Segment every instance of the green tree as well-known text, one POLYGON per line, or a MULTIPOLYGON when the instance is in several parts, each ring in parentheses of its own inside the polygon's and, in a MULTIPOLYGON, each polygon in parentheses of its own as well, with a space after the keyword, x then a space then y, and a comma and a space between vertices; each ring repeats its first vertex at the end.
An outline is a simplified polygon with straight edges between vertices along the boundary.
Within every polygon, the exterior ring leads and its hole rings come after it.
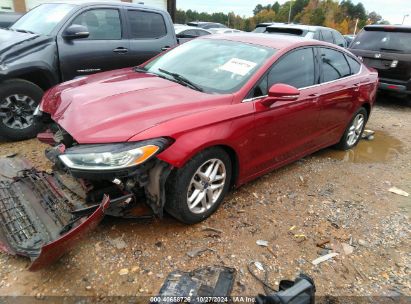
POLYGON ((277 14, 278 14, 280 7, 280 5, 278 1, 277 1, 272 5, 271 9, 277 14))

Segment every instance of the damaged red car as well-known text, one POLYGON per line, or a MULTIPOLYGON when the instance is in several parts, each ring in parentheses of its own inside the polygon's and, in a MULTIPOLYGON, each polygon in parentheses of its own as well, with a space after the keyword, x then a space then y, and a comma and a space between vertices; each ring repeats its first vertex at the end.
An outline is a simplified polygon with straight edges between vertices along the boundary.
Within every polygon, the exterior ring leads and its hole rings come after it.
POLYGON ((105 214, 126 217, 142 216, 145 205, 150 214, 161 217, 165 211, 184 223, 197 223, 207 218, 216 210, 231 187, 237 187, 259 176, 323 148, 335 145, 343 150, 353 148, 360 139, 375 99, 378 80, 376 72, 367 68, 348 51, 332 44, 296 37, 253 34, 234 34, 199 38, 179 46, 140 66, 98 74, 64 83, 53 88, 46 93, 36 113, 37 118, 54 123, 48 133, 39 134, 39 139, 54 145, 45 153, 55 166, 52 174, 37 171, 21 161, 17 167, 14 160, 0 160, 1 170, 13 178, 2 181, 0 197, 2 223, 0 239, 2 249, 12 253, 30 257, 33 262, 31 269, 35 270, 60 257, 84 231, 94 227, 105 214))

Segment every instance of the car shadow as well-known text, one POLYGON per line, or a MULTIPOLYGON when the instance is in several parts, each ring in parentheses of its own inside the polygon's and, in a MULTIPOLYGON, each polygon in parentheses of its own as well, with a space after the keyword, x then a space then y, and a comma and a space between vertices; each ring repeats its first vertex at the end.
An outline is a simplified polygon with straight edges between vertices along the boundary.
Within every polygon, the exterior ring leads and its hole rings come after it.
POLYGON ((376 101, 376 105, 388 108, 409 107, 411 107, 411 96, 406 96, 393 93, 389 92, 378 92, 378 93, 376 101))

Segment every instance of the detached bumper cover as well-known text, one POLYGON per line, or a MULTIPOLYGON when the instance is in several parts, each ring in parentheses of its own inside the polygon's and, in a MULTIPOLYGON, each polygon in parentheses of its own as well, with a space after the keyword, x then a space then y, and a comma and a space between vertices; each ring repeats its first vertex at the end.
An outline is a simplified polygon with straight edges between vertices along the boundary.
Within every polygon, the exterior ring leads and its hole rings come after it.
POLYGON ((0 205, 0 250, 13 255, 20 255, 30 258, 32 263, 29 269, 34 271, 51 264, 58 259, 75 244, 78 239, 88 231, 96 227, 103 217, 105 211, 109 206, 111 200, 105 195, 100 204, 86 213, 79 215, 78 210, 88 209, 86 205, 74 195, 68 195, 63 191, 62 186, 56 178, 51 174, 34 170, 29 163, 21 159, 2 158, 0 162, 0 205))

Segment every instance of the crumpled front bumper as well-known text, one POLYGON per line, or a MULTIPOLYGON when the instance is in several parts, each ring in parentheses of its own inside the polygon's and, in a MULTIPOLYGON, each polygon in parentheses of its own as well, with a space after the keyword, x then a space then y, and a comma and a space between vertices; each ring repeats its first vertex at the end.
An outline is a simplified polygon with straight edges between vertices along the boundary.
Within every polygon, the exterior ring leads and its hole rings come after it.
POLYGON ((73 246, 77 240, 87 232, 95 228, 101 220, 110 204, 110 198, 105 194, 100 204, 91 206, 87 205, 73 193, 68 193, 64 187, 55 175, 35 170, 26 160, 15 158, 0 158, 0 165, 0 223, 0 250, 13 255, 18 255, 29 257, 32 262, 28 269, 34 271, 51 264, 58 259, 73 246))

